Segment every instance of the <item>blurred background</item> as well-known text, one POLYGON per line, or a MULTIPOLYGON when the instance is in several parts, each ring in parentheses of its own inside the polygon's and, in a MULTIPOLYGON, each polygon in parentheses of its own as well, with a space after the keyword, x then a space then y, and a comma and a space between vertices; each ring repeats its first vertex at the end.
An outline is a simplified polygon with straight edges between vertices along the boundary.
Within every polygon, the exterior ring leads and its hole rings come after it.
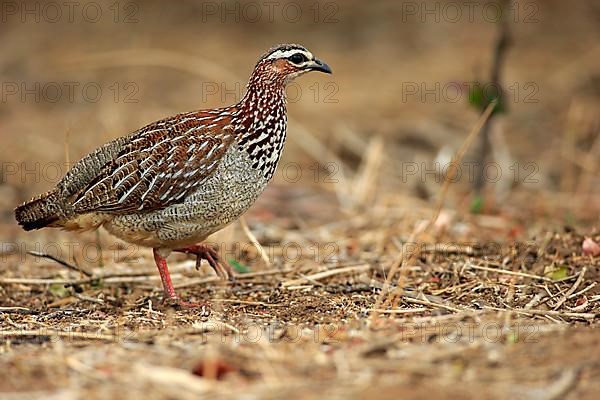
POLYGON ((561 0, 500 2, 408 1, 226 1, 85 1, 68 3, 49 1, 3 1, 0 49, 1 94, 0 117, 1 205, 5 241, 15 243, 22 234, 13 221, 12 210, 16 204, 55 185, 69 165, 97 146, 158 119, 181 112, 232 104, 242 97, 247 78, 259 56, 275 44, 293 41, 304 45, 333 67, 334 75, 309 74, 288 87, 289 105, 288 143, 274 183, 249 215, 252 226, 275 215, 307 215, 320 223, 369 207, 398 207, 410 211, 434 206, 449 162, 500 85, 504 92, 501 106, 461 162, 461 174, 446 201, 448 207, 467 214, 508 215, 521 220, 516 233, 529 229, 527 218, 538 216, 555 224, 597 226, 599 205, 600 3, 593 0, 566 2, 561 0), (479 165, 485 166, 483 183, 476 178, 479 165))
POLYGON ((0 398, 12 398, 240 398, 240 390, 248 398, 482 398, 596 398, 600 388, 597 326, 600 313, 600 263, 600 0, 434 0, 270 0, 266 1, 116 0, 0 0, 0 332, 0 398), (150 249, 127 245, 101 231, 79 234, 50 229, 24 233, 13 219, 14 206, 56 185, 71 164, 100 145, 154 121, 177 113, 234 104, 242 97, 247 79, 260 55, 274 45, 286 42, 301 43, 333 68, 333 75, 305 74, 288 87, 288 141, 274 180, 245 217, 248 226, 236 222, 210 239, 239 273, 235 283, 218 283, 206 264, 199 272, 191 255, 173 254, 168 258, 172 279, 182 299, 210 305, 210 318, 197 308, 177 310, 161 306, 161 286, 150 249), (472 140, 455 174, 448 174, 453 157, 472 140), (493 115, 481 126, 478 122, 492 100, 497 100, 493 115))

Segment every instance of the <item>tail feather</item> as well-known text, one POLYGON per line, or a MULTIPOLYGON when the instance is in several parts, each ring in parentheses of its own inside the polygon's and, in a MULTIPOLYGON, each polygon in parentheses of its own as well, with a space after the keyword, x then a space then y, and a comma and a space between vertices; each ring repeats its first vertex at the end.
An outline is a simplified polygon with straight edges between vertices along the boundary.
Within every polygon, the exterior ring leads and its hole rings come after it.
POLYGON ((17 222, 27 231, 41 228, 49 226, 55 226, 54 224, 60 220, 58 201, 59 197, 56 191, 50 191, 43 194, 39 195, 17 207, 14 211, 17 222))

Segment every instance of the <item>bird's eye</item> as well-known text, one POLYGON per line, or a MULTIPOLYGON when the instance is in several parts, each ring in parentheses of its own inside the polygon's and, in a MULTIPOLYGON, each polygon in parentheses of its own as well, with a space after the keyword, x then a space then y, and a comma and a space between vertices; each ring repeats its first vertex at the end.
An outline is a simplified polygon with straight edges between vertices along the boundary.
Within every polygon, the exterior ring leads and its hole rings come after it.
POLYGON ((296 53, 289 57, 289 61, 295 64, 300 64, 309 60, 307 58, 304 54, 300 53, 296 53))

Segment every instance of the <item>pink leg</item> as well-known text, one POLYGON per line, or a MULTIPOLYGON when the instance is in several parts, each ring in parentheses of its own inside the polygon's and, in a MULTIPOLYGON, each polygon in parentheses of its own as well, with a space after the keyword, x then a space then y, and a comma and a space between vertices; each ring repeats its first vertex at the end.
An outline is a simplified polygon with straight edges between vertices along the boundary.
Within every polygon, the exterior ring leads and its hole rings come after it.
POLYGON ((167 264, 166 259, 159 254, 158 249, 153 249, 154 259, 160 275, 163 287, 164 295, 164 300, 173 299, 179 299, 175 292, 171 279, 167 264))
POLYGON ((158 249, 154 248, 153 251, 154 257, 162 282, 164 295, 163 302, 172 305, 176 305, 184 307, 188 307, 192 308, 199 307, 205 307, 205 304, 198 304, 186 302, 181 300, 177 295, 173 286, 167 264, 166 259, 160 255, 158 249))
POLYGON ((204 244, 199 244, 173 250, 175 251, 189 254, 193 254, 197 256, 197 262, 196 267, 199 268, 201 259, 207 260, 209 264, 220 278, 225 279, 234 280, 234 273, 232 268, 226 261, 222 260, 216 250, 209 246, 204 244))

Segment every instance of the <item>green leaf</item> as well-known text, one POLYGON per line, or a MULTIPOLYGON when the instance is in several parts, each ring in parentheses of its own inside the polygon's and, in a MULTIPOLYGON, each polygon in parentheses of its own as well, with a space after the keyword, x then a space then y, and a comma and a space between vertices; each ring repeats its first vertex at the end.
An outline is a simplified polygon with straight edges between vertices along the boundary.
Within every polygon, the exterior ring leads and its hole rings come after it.
POLYGON ((545 272, 545 276, 555 281, 563 279, 567 277, 568 275, 568 267, 564 265, 563 265, 553 268, 547 268, 545 272))
POLYGON ((246 273, 250 271, 248 267, 242 264, 235 260, 231 259, 229 261, 230 266, 231 264, 235 270, 240 273, 246 273))
POLYGON ((484 108, 483 103, 483 96, 484 96, 482 87, 480 85, 476 85, 469 90, 468 98, 469 104, 473 105, 476 108, 480 110, 484 108))
POLYGON ((476 195, 471 201, 470 208, 470 212, 474 214, 479 214, 483 211, 484 205, 484 200, 483 196, 479 195, 476 195))
POLYGON ((501 89, 497 85, 491 84, 486 84, 477 82, 477 84, 473 85, 469 88, 468 99, 469 104, 478 110, 483 111, 492 101, 496 100, 497 102, 492 114, 503 113, 507 111, 503 93, 501 89))
POLYGON ((64 284, 51 284, 48 289, 50 293, 54 296, 59 298, 63 298, 69 296, 70 294, 70 290, 66 288, 65 288, 64 284))

